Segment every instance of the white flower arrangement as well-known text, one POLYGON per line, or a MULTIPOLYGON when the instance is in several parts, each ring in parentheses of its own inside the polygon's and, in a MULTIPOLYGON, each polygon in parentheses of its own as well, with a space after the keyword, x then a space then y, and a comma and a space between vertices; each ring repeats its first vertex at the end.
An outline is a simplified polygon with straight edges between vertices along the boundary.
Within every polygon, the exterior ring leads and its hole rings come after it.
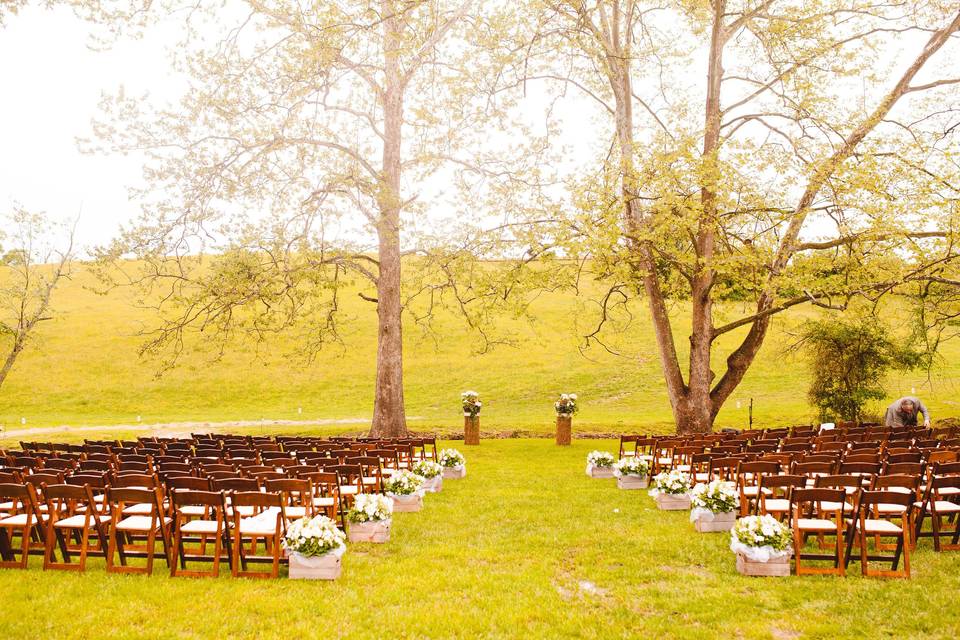
POLYGON ((344 542, 346 538, 345 534, 339 529, 334 521, 323 515, 311 518, 305 517, 294 522, 288 526, 283 542, 283 547, 290 552, 306 557, 314 557, 323 555, 330 552, 342 552, 345 548, 344 542))
POLYGON ((555 409, 557 414, 561 416, 572 416, 578 410, 577 401, 577 394, 561 394, 560 398, 555 403, 555 409))
POLYGON ((479 399, 479 394, 474 391, 466 391, 461 394, 461 398, 464 415, 470 417, 476 417, 480 412, 482 407, 482 403, 479 399))
POLYGON ((731 538, 730 549, 736 553, 741 553, 749 559, 756 562, 766 562, 787 557, 793 552, 791 530, 768 514, 761 516, 750 516, 738 519, 731 532, 731 538))
POLYGON ((692 508, 690 518, 692 523, 701 518, 712 521, 716 514, 732 513, 739 505, 739 497, 735 483, 729 481, 713 480, 709 484, 699 483, 691 490, 691 504, 692 508))
POLYGON ((660 494, 678 496, 686 494, 691 490, 691 481, 690 476, 677 470, 671 470, 667 472, 662 472, 653 478, 654 487, 648 492, 650 496, 655 498, 660 494))
POLYGON ((587 455, 587 464, 594 467, 604 468, 613 467, 616 458, 611 453, 604 451, 594 450, 587 455))
POLYGON ((437 477, 443 473, 443 466, 430 460, 419 460, 412 468, 412 472, 417 475, 428 480, 437 477))
POLYGON ((635 456, 627 457, 621 459, 613 465, 613 472, 616 477, 633 476, 646 476, 649 472, 649 466, 648 462, 635 456))
POLYGON ((440 465, 447 468, 461 467, 465 465, 465 458, 462 453, 455 449, 442 449, 437 456, 437 460, 440 465))
POLYGON ((352 507, 346 512, 346 517, 350 522, 355 523, 374 522, 388 520, 391 518, 393 511, 393 501, 389 498, 380 494, 356 494, 352 507))
POLYGON ((408 470, 400 470, 390 478, 384 481, 384 489, 387 495, 404 496, 419 494, 424 482, 424 478, 408 470))

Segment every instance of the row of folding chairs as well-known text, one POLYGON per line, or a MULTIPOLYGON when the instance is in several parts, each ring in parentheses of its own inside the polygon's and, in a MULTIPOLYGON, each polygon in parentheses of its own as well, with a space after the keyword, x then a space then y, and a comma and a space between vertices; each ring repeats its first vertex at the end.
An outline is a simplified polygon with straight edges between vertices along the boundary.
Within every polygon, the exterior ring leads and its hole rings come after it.
POLYGON ((14 501, 16 513, 0 518, 0 568, 26 569, 30 554, 42 555, 44 570, 85 571, 88 557, 97 556, 106 558, 106 571, 113 573, 152 573, 158 544, 172 576, 218 576, 223 558, 227 560, 234 576, 277 578, 282 561, 281 542, 289 522, 303 516, 308 510, 291 506, 284 491, 261 491, 250 487, 227 490, 176 489, 165 499, 160 487, 107 487, 100 500, 89 485, 49 485, 43 487, 44 510, 33 484, 0 484, 0 499, 14 501), (134 558, 145 558, 145 566, 134 566, 128 562, 134 558), (191 568, 198 562, 211 563, 209 570, 191 568), (269 571, 255 570, 249 565, 270 564, 269 571), (257 552, 261 544, 265 553, 257 552))

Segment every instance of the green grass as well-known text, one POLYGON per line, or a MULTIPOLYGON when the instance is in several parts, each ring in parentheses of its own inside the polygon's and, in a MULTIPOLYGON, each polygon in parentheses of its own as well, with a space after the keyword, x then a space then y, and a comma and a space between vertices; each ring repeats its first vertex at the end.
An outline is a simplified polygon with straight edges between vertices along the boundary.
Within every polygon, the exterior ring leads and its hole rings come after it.
POLYGON ((161 568, 153 577, 106 575, 98 558, 83 575, 42 571, 36 558, 28 571, 0 570, 0 625, 4 638, 255 638, 323 637, 428 638, 798 638, 957 637, 960 619, 955 613, 955 595, 960 589, 960 552, 933 553, 929 540, 923 540, 913 559, 914 577, 910 582, 863 578, 854 564, 848 577, 745 578, 736 574, 727 534, 695 534, 686 512, 659 512, 645 491, 619 491, 612 480, 592 480, 584 474, 585 454, 594 447, 613 449, 615 441, 576 441, 570 448, 557 448, 548 439, 484 441, 479 447, 463 448, 468 458, 468 477, 445 482, 442 494, 428 495, 422 513, 396 515, 391 541, 385 545, 352 545, 345 556, 341 580, 331 583, 230 579, 170 579, 161 568))
MULTIPOLYGON (((144 423, 188 421, 353 419, 362 424, 372 413, 375 355, 375 311, 350 291, 343 293, 344 345, 334 345, 308 365, 291 336, 280 337, 265 345, 235 344, 219 362, 209 352, 191 351, 177 368, 157 380, 158 361, 138 358, 139 330, 156 322, 149 312, 133 307, 131 291, 120 290, 104 296, 92 292, 93 277, 83 269, 55 296, 56 318, 40 325, 39 342, 25 353, 0 391, 0 426, 14 431, 26 417, 26 426, 133 424, 140 415, 144 423)), ((593 319, 584 300, 567 293, 543 293, 533 306, 535 323, 503 317, 497 329, 512 331, 518 347, 500 347, 482 355, 475 353, 476 337, 446 311, 437 318, 438 343, 426 336, 408 318, 405 327, 405 373, 406 403, 411 429, 446 432, 460 430, 459 392, 472 388, 482 393, 484 430, 550 432, 554 421, 552 403, 559 392, 578 392, 582 408, 574 427, 581 431, 667 431, 673 424, 650 326, 642 300, 634 304, 635 322, 615 343, 629 357, 617 358, 596 347, 580 354, 581 336, 593 319)), ((770 337, 744 381, 718 417, 717 426, 745 426, 750 398, 755 402, 755 423, 762 425, 797 424, 813 419, 806 401, 807 367, 801 359, 783 354, 793 328, 811 313, 808 309, 778 316, 770 337)), ((891 397, 909 393, 914 386, 938 419, 960 414, 955 398, 960 381, 960 344, 948 343, 930 384, 922 372, 892 377, 886 387, 891 397)), ((676 342, 684 346, 688 329, 683 305, 676 305, 676 342)), ((717 347, 717 369, 739 335, 728 334, 717 347)), ((720 310, 728 318, 742 309, 720 310)))

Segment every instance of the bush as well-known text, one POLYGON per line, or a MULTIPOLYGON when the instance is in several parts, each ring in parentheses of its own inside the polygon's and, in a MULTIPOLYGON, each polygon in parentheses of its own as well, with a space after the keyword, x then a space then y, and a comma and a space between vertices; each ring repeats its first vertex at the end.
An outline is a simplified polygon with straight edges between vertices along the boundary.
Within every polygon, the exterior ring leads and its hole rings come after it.
POLYGON ((828 320, 806 323, 799 343, 809 359, 813 378, 808 394, 810 401, 819 411, 820 419, 824 421, 850 420, 861 421, 865 407, 872 401, 881 400, 886 396, 881 383, 890 369, 909 370, 921 365, 921 355, 908 344, 900 346, 890 335, 886 328, 873 317, 868 316, 852 320, 828 320))

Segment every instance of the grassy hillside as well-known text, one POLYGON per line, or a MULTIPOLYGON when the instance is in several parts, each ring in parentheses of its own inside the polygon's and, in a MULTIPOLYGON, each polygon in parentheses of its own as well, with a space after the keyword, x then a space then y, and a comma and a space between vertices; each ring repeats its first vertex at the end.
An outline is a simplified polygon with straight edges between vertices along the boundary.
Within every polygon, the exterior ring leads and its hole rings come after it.
MULTIPOLYGON (((55 296, 56 318, 41 325, 39 343, 20 359, 0 393, 0 422, 8 431, 26 426, 130 424, 140 415, 143 422, 285 419, 294 420, 334 419, 364 421, 371 415, 375 360, 375 316, 373 306, 351 293, 344 295, 344 345, 331 347, 310 364, 299 355, 292 337, 280 338, 267 345, 239 344, 219 361, 203 351, 191 352, 176 369, 157 379, 158 361, 138 358, 139 330, 156 320, 150 313, 133 307, 128 290, 100 296, 92 291, 93 277, 83 270, 55 296)), ((484 430, 551 431, 553 397, 560 392, 578 392, 583 406, 575 427, 594 430, 668 429, 671 418, 650 327, 642 307, 637 305, 635 322, 618 344, 629 357, 615 357, 596 347, 581 354, 576 321, 587 324, 587 308, 571 294, 543 294, 534 305, 536 323, 504 318, 503 325, 513 330, 518 347, 501 347, 480 356, 473 352, 477 341, 457 319, 447 314, 438 318, 439 343, 424 335, 411 321, 405 328, 407 410, 414 429, 457 429, 462 422, 458 409, 459 392, 469 388, 481 392, 485 405, 482 417, 484 430)), ((744 426, 750 397, 755 401, 755 422, 765 425, 805 422, 813 416, 806 402, 807 368, 801 359, 783 354, 789 331, 811 311, 799 311, 780 317, 758 361, 718 419, 718 425, 744 426)), ((916 388, 938 419, 959 414, 954 398, 960 377, 957 359, 960 343, 947 345, 944 361, 930 384, 921 372, 892 378, 886 387, 892 397, 916 388)), ((686 342, 687 326, 679 320, 676 339, 680 347, 686 342)), ((718 348, 728 349, 740 335, 727 335, 718 348)), ((685 310, 679 306, 675 313, 681 321, 685 310)))

